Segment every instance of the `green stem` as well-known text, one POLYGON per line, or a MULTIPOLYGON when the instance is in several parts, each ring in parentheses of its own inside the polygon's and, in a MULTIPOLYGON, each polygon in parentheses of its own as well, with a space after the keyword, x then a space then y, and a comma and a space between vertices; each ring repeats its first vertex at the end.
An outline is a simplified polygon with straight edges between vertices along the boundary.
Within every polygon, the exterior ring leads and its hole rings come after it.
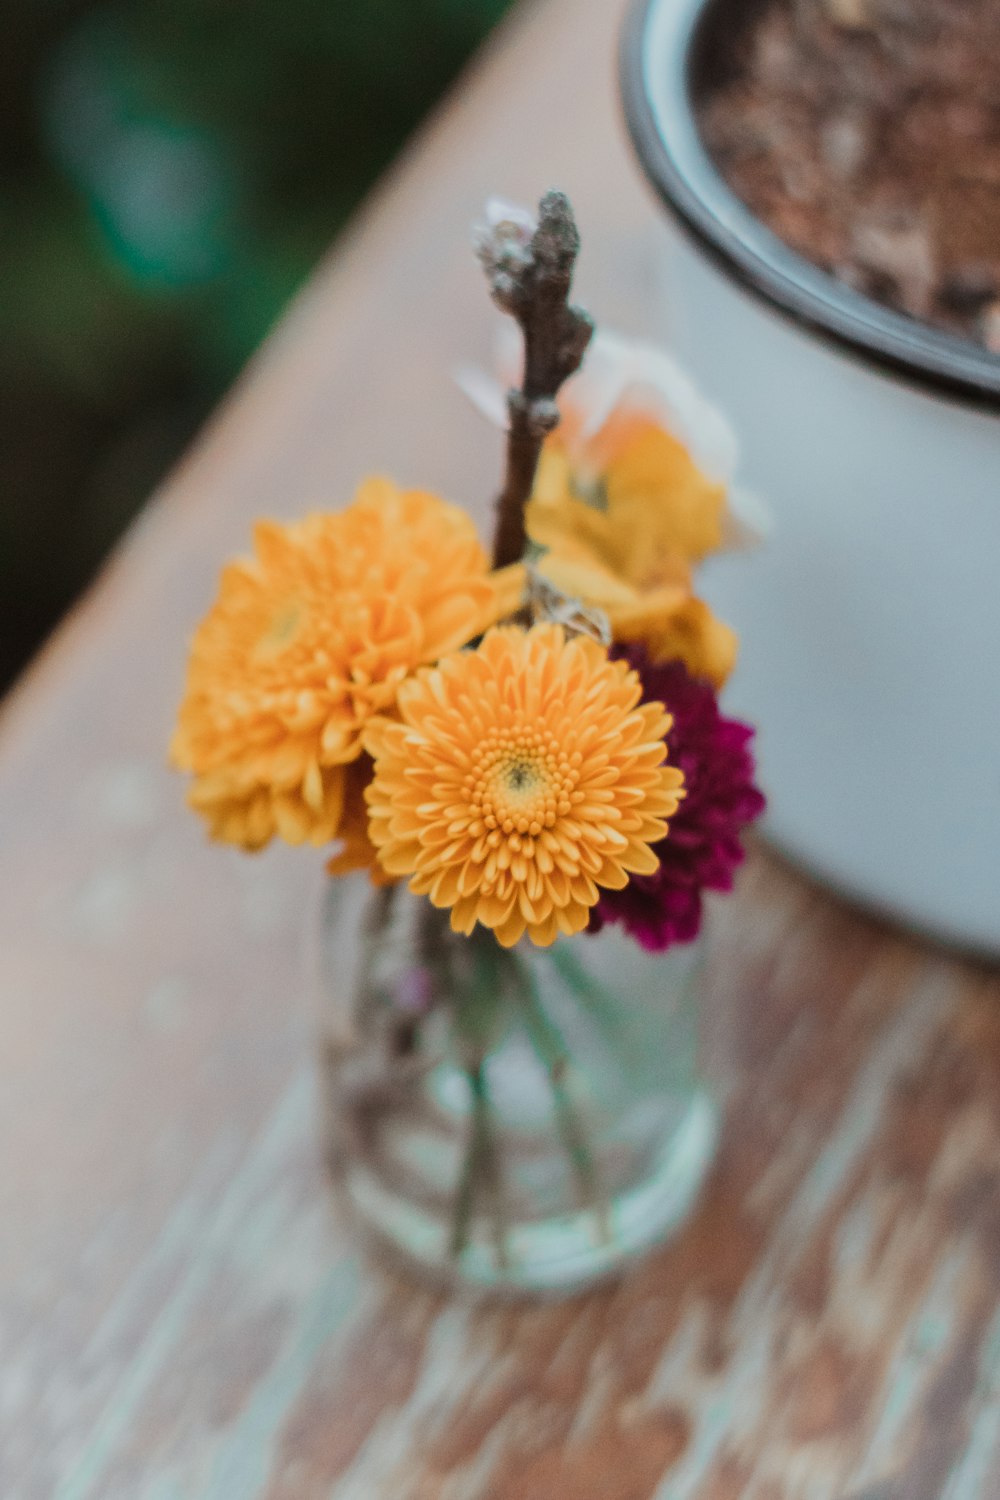
POLYGON ((508 1266, 507 1240, 509 1224, 501 1158, 498 1149, 496 1136, 491 1126, 491 1113, 487 1099, 484 1146, 484 1186, 487 1192, 493 1226, 494 1246, 499 1266, 504 1267, 508 1266))
POLYGON ((456 1260, 467 1246, 476 1197, 481 1175, 486 1171, 490 1153, 489 1102, 486 1086, 484 1061, 480 1061, 466 1069, 472 1093, 472 1109, 469 1140, 457 1189, 451 1241, 451 1254, 456 1260))
POLYGON ((602 1236, 607 1237, 609 1233, 607 1205, 596 1162, 590 1148, 586 1133, 566 1080, 571 1067, 570 1056, 561 1035, 543 1008, 534 978, 527 965, 522 963, 520 967, 520 992, 526 1028, 537 1053, 547 1071, 555 1107, 557 1126, 576 1178, 581 1207, 595 1209, 602 1236))
POLYGON ((493 1126, 492 1108, 488 1090, 485 1059, 496 1046, 504 1028, 504 1018, 508 1003, 503 978, 503 954, 489 932, 462 941, 462 954, 472 962, 472 984, 464 999, 456 1006, 453 1016, 456 1040, 465 1057, 465 1069, 473 1096, 469 1143, 458 1184, 452 1236, 452 1254, 458 1257, 467 1244, 473 1215, 480 1190, 486 1195, 493 1224, 496 1255, 500 1266, 506 1265, 507 1216, 502 1167, 493 1126))
POLYGON ((608 1029, 618 1029, 621 1023, 620 1005, 614 994, 591 975, 572 951, 572 944, 560 941, 545 951, 546 955, 565 985, 579 998, 584 1000, 590 1013, 608 1029))

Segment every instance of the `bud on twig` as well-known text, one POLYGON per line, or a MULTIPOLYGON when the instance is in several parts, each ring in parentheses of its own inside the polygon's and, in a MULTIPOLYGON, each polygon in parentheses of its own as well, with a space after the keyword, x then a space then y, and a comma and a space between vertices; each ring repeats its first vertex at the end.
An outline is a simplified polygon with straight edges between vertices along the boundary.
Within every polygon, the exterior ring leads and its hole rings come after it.
POLYGON ((525 545, 523 510, 531 493, 542 443, 559 421, 556 396, 563 382, 578 369, 594 329, 588 314, 568 303, 571 281, 580 241, 571 207, 565 195, 551 190, 540 202, 537 218, 497 199, 487 205, 485 222, 475 230, 474 242, 495 302, 518 322, 524 338, 524 365, 521 386, 508 393, 509 427, 505 484, 499 500, 493 562, 499 567, 521 559, 525 545))

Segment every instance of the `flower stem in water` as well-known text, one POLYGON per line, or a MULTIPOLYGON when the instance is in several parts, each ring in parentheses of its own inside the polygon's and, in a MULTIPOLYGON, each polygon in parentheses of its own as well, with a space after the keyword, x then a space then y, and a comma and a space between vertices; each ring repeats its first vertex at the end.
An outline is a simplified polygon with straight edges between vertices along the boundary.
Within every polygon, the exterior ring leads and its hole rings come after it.
POLYGON ((610 1230, 606 1198, 584 1125, 569 1088, 568 1078, 571 1068, 571 1059, 561 1035, 543 1008, 534 978, 526 964, 520 963, 520 995, 526 1028, 535 1050, 547 1072, 554 1102, 558 1130, 575 1175, 581 1207, 594 1209, 601 1238, 609 1238, 610 1230))
POLYGON ((457 1259, 468 1245, 471 1224, 480 1185, 495 1172, 495 1146, 492 1140, 489 1099, 486 1084, 485 1063, 482 1059, 466 1069, 472 1096, 472 1109, 469 1140, 456 1193, 451 1243, 451 1255, 457 1259))

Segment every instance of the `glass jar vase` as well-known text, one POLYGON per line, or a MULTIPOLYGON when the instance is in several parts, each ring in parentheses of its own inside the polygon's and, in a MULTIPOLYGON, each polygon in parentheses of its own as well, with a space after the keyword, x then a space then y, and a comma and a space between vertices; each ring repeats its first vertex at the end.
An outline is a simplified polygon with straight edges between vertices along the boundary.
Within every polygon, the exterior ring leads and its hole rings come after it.
POLYGON ((570 1293, 615 1273, 628 1261, 662 1242, 685 1220, 714 1156, 718 1133, 718 1106, 699 1068, 698 981, 701 968, 700 941, 660 955, 646 953, 616 926, 536 948, 526 941, 507 951, 483 928, 466 938, 451 932, 447 915, 398 885, 374 890, 363 876, 328 881, 322 900, 317 968, 322 1024, 322 1078, 329 1159, 351 1209, 369 1236, 435 1282, 509 1293, 570 1293))

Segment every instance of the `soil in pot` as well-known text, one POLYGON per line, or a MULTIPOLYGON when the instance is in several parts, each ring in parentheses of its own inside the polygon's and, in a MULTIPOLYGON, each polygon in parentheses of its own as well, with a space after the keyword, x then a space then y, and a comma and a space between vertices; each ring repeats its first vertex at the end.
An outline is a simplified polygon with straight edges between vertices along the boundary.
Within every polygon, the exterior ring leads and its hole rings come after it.
POLYGON ((699 101, 700 126, 706 145, 734 192, 788 245, 845 283, 896 310, 1000 352, 1000 0, 764 0, 728 44, 728 66, 716 86, 699 101))

